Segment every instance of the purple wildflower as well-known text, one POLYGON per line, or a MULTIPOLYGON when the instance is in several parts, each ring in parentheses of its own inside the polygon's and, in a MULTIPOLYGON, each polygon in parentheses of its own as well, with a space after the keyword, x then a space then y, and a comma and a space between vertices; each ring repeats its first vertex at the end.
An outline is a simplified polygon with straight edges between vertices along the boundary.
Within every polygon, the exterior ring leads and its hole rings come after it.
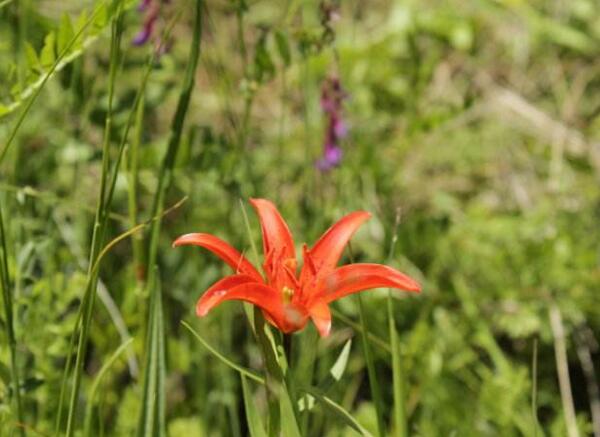
POLYGON ((323 171, 326 171, 339 165, 343 156, 343 152, 340 146, 340 142, 347 134, 348 130, 347 125, 343 118, 342 111, 342 105, 343 101, 347 96, 340 83, 339 78, 331 75, 323 84, 321 92, 321 107, 327 118, 327 128, 325 133, 324 148, 322 157, 316 163, 317 168, 323 171))
POLYGON ((138 11, 142 12, 146 12, 144 19, 142 28, 136 35, 132 41, 132 44, 139 46, 143 45, 149 41, 152 36, 159 15, 160 7, 160 1, 154 0, 142 0, 138 7, 138 11))
POLYGON ((152 0, 141 0, 141 1, 137 8, 138 11, 142 12, 146 10, 152 2, 152 0))

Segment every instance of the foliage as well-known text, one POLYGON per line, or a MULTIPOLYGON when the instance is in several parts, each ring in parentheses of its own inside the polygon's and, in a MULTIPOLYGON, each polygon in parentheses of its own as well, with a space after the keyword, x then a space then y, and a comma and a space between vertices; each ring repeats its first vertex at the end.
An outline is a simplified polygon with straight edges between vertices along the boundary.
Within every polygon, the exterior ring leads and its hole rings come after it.
MULTIPOLYGON (((8 274, 0 278, 10 293, 24 427, 27 435, 54 433, 66 357, 88 279, 86 274, 99 187, 104 174, 102 145, 107 113, 111 115, 109 160, 113 164, 136 105, 141 104, 116 178, 105 243, 188 196, 186 202, 162 216, 156 256, 158 287, 147 289, 150 224, 133 239, 113 246, 99 265, 99 298, 94 307, 75 428, 83 431, 85 406, 91 401, 90 435, 134 435, 152 397, 150 383, 161 386, 167 435, 263 435, 269 399, 262 383, 261 348, 240 304, 224 304, 204 319, 195 318, 194 306, 201 293, 226 272, 220 261, 201 250, 171 250, 173 238, 187 232, 212 232, 252 256, 251 244, 258 244, 258 224, 252 216, 248 233, 239 201, 259 196, 274 200, 301 241, 314 241, 332 222, 354 209, 370 210, 374 216, 352 240, 352 258, 358 262, 385 262, 420 279, 425 291, 415 298, 392 293, 393 325, 388 324, 387 292, 379 291, 335 302, 332 335, 319 340, 312 325, 292 337, 290 368, 302 435, 378 435, 378 417, 388 435, 398 431, 393 403, 403 394, 408 435, 534 435, 563 436, 573 431, 559 387, 555 350, 561 334, 551 322, 551 308, 558 308, 564 330, 576 425, 581 435, 592 435, 592 381, 580 354, 588 350, 597 376, 600 369, 599 227, 600 115, 598 68, 600 7, 595 1, 499 0, 404 0, 329 2, 205 1, 201 54, 177 151, 169 164, 170 186, 160 177, 189 57, 195 2, 174 1, 161 4, 161 24, 175 23, 165 51, 152 65, 143 99, 136 99, 154 44, 140 48, 129 45, 142 19, 129 0, 123 3, 124 30, 111 105, 109 93, 110 29, 119 2, 62 2, 15 0, 0 5, 0 151, 5 147, 24 102, 39 91, 0 167, 0 194, 8 274), (343 112, 350 126, 340 167, 324 172, 317 170, 326 122, 318 105, 321 82, 336 73, 349 95, 343 112), (368 373, 379 381, 381 402, 374 402, 368 373), (538 341, 536 374, 532 373, 533 341, 538 341), (161 290, 161 306, 149 300, 161 290), (366 325, 368 353, 361 341, 366 325), (164 189, 161 206, 154 199, 164 189), (396 331, 396 349, 389 345, 396 331), (118 347, 134 337, 124 351, 118 347)), ((0 435, 18 428, 7 324, 4 302, 0 317, 0 435)))

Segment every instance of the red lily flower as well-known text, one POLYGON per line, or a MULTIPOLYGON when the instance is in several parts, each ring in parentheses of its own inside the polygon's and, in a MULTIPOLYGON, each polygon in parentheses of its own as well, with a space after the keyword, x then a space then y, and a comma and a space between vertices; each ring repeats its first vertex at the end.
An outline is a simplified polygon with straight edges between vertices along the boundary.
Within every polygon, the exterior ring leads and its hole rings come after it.
POLYGON ((241 253, 224 241, 212 235, 200 233, 187 234, 179 237, 172 246, 195 245, 208 249, 234 269, 235 273, 216 282, 204 293, 197 303, 196 312, 198 316, 204 316, 214 307, 226 300, 240 300, 248 302, 261 308, 267 320, 283 332, 289 333, 302 329, 311 317, 321 336, 327 336, 331 328, 331 315, 328 307, 329 303, 350 294, 373 288, 386 287, 416 292, 420 292, 420 285, 408 276, 388 266, 376 264, 352 264, 336 267, 346 244, 355 232, 370 216, 369 212, 357 211, 346 215, 325 232, 312 248, 303 245, 303 266, 298 276, 294 242, 288 227, 272 202, 262 199, 251 199, 250 202, 259 216, 263 239, 265 279, 259 272, 241 253))

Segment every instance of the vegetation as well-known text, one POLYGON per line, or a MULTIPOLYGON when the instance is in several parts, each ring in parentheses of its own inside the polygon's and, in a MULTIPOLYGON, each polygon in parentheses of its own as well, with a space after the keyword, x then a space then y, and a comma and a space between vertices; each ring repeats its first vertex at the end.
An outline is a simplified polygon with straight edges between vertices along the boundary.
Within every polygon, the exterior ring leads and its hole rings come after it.
POLYGON ((133 0, 62 1, 0 0, 0 346, 0 435, 262 436, 281 435, 470 436, 600 436, 600 260, 600 63, 600 4, 592 0, 444 0, 313 1, 133 0), (378 289, 332 302, 332 334, 321 339, 313 325, 284 337, 248 305, 227 301, 199 319, 194 308, 203 291, 232 270, 203 248, 171 248, 174 239, 188 232, 210 232, 238 248, 257 266, 262 266, 260 226, 247 200, 262 197, 276 204, 295 235, 299 260, 303 240, 311 244, 332 224, 350 211, 368 210, 373 216, 353 238, 341 261, 387 264, 413 277, 423 286, 420 295, 378 289))

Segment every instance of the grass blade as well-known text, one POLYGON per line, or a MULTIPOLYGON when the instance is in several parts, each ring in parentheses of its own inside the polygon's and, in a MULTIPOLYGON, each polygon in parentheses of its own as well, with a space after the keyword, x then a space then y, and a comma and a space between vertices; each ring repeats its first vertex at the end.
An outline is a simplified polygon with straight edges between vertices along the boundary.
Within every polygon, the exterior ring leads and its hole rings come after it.
MULTIPOLYGON (((400 345, 400 341, 396 327, 394 313, 394 302, 392 296, 392 290, 389 288, 387 299, 388 323, 391 353, 392 357, 393 393, 393 417, 392 426, 395 437, 408 437, 408 427, 406 411, 406 386, 405 375, 402 366, 402 361, 400 345)), ((388 260, 392 259, 398 238, 398 229, 401 219, 401 210, 397 208, 392 239, 388 256, 388 260)))
POLYGON ((266 434, 262 420, 257 410, 249 388, 246 376, 240 374, 241 379, 242 391, 248 427, 249 433, 251 437, 266 437, 266 434))
MULTIPOLYGON (((193 31, 193 39, 190 50, 189 59, 187 66, 184 80, 176 109, 172 122, 170 136, 166 153, 162 161, 158 179, 158 185, 153 201, 152 216, 159 216, 164 206, 166 192, 171 183, 172 174, 177 153, 180 145, 183 127, 195 82, 195 73, 199 60, 201 44, 202 26, 202 18, 203 0, 196 0, 195 15, 193 31)), ((159 219, 154 222, 150 232, 150 242, 148 258, 148 266, 152 267, 156 264, 156 260, 158 248, 158 242, 161 224, 161 220, 159 219)), ((150 283, 151 278, 147 279, 150 283)))
POLYGON ((366 320, 366 313, 361 295, 357 293, 356 298, 358 303, 360 323, 362 327, 363 331, 361 336, 362 340, 363 352, 365 358, 371 392, 377 415, 377 423, 378 435, 382 437, 385 435, 384 419, 383 418, 383 403, 380 385, 378 379, 370 343, 367 335, 368 331, 366 320))
POLYGON ((352 343, 352 339, 348 339, 344 345, 338 357, 328 373, 326 377, 319 385, 318 387, 321 391, 326 392, 332 385, 340 380, 346 368, 350 354, 351 347, 352 343))
MULTIPOLYGON (((16 418, 19 423, 23 424, 22 405, 20 391, 21 386, 17 361, 16 338, 14 328, 14 320, 12 295, 10 291, 10 282, 8 268, 8 255, 3 217, 1 207, 0 210, 0 286, 2 289, 2 295, 5 314, 6 331, 8 342, 10 355, 11 379, 15 402, 16 418)), ((22 427, 18 429, 21 436, 26 435, 22 427)))
POLYGON ((98 373, 92 385, 86 409, 84 424, 84 436, 92 436, 91 430, 93 411, 93 402, 101 382, 112 366, 120 356, 130 345, 134 338, 131 338, 120 345, 102 367, 98 373))
POLYGON ((393 427, 395 437, 404 437, 408 436, 407 418, 406 415, 404 373, 402 367, 402 361, 400 346, 400 341, 396 328, 394 314, 392 292, 388 290, 387 305, 390 341, 392 353, 393 394, 393 427))
MULTIPOLYGON (((66 436, 71 437, 74 432, 77 403, 83 370, 83 361, 87 348, 87 343, 93 310, 98 276, 93 267, 96 262, 104 238, 108 214, 107 210, 111 199, 106 199, 106 191, 108 182, 110 156, 109 152, 111 139, 112 119, 112 107, 117 71, 120 55, 120 44, 122 32, 122 3, 120 3, 118 12, 112 23, 111 43, 109 73, 109 82, 108 103, 103 144, 102 161, 102 171, 98 203, 90 252, 90 259, 87 284, 81 307, 83 311, 77 348, 73 382, 68 410, 66 436)), ((58 423, 60 424, 62 402, 59 406, 58 423)))
POLYGON ((312 387, 308 388, 301 388, 300 390, 312 396, 331 412, 334 414, 350 427, 363 436, 372 437, 372 434, 358 423, 351 414, 340 405, 328 397, 321 391, 315 388, 312 387))
POLYGON ((537 413, 537 388, 538 366, 538 341, 535 337, 533 342, 532 365, 532 380, 531 403, 531 410, 533 426, 533 436, 537 437, 539 424, 537 413))
POLYGON ((142 437, 165 436, 166 432, 164 385, 166 370, 164 334, 164 319, 162 305, 162 296, 160 288, 160 280, 156 267, 153 276, 156 280, 151 290, 150 303, 150 316, 148 321, 145 368, 143 387, 142 403, 136 436, 142 437))
POLYGON ((181 321, 181 324, 192 333, 197 340, 210 352, 217 358, 225 364, 231 368, 235 370, 245 377, 261 384, 264 384, 264 379, 250 370, 243 367, 233 362, 233 361, 226 357, 213 347, 196 331, 185 321, 181 321))

